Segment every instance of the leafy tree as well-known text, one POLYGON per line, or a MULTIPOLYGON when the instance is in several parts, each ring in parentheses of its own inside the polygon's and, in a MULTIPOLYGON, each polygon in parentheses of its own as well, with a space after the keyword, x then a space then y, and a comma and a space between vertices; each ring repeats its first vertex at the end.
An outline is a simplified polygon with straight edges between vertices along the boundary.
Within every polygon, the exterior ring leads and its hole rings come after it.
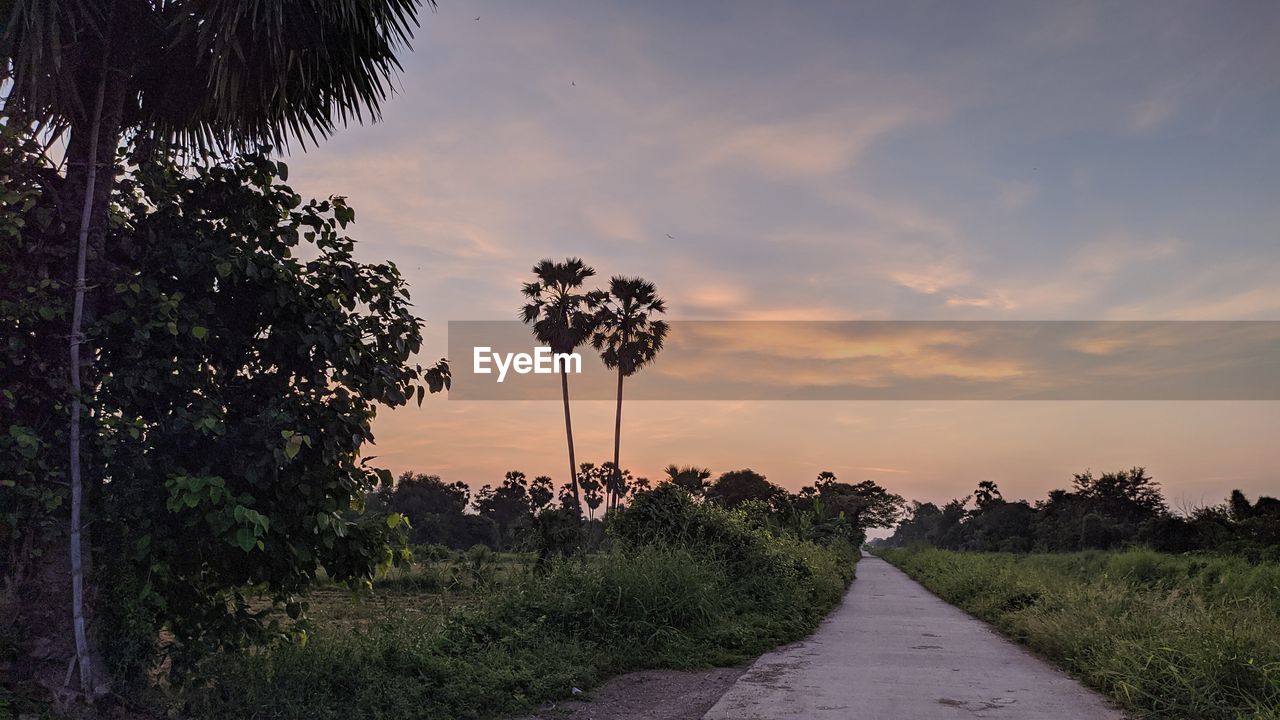
POLYGON ((873 528, 892 526, 900 516, 905 502, 901 496, 891 493, 873 481, 868 480, 853 484, 838 482, 833 474, 826 473, 830 477, 818 485, 818 496, 833 514, 843 514, 854 527, 861 531, 873 528))
MULTIPOLYGON (((336 579, 359 584, 371 580, 378 567, 404 558, 395 547, 403 527, 398 516, 376 517, 359 513, 366 494, 392 478, 359 458, 378 404, 397 406, 446 386, 447 367, 424 368, 407 364, 421 344, 420 321, 412 315, 403 280, 393 265, 356 262, 353 241, 342 233, 355 214, 342 198, 306 202, 281 181, 283 166, 259 155, 180 170, 162 156, 140 152, 130 157, 133 173, 119 184, 102 280, 108 300, 90 328, 98 348, 88 396, 94 425, 85 445, 108 483, 96 484, 90 497, 102 577, 137 589, 128 608, 101 603, 103 625, 121 620, 112 613, 129 611, 129 624, 154 648, 155 633, 163 625, 173 633, 173 669, 182 670, 208 650, 259 640, 287 629, 273 626, 245 589, 255 588, 294 618, 302 613, 301 595, 320 568, 336 579)), ((105 663, 118 670, 150 668, 135 658, 112 656, 119 647, 138 647, 115 632, 105 663)), ((34 604, 26 626, 39 629, 60 606, 34 604)), ((0 245, 6 258, 22 253, 20 244, 0 245)), ((66 313, 65 300, 52 313, 66 313)))
POLYGON ((513 470, 506 473, 503 483, 496 488, 486 485, 477 493, 475 505, 479 514, 492 520, 498 529, 503 543, 509 545, 513 538, 513 531, 527 522, 531 514, 531 508, 526 477, 523 472, 513 470))
POLYGON ((782 488, 767 481, 766 477, 750 469, 723 472, 706 491, 706 499, 713 504, 732 509, 749 500, 757 500, 768 503, 785 494, 782 488))
POLYGON ((89 698, 107 693, 107 681, 95 668, 86 619, 82 530, 87 483, 90 496, 105 474, 101 468, 83 468, 81 449, 85 397, 93 390, 84 377, 94 353, 84 347, 98 337, 87 333, 112 297, 88 288, 108 288, 95 270, 107 254, 108 206, 115 185, 116 153, 122 137, 135 130, 159 140, 180 142, 189 148, 253 147, 261 143, 283 144, 287 136, 316 138, 367 112, 375 118, 398 66, 395 53, 408 43, 418 4, 413 0, 296 0, 274 4, 271 12, 252 12, 244 2, 205 3, 186 1, 156 3, 117 1, 52 3, 16 0, 0 4, 0 60, 7 67, 5 109, 11 124, 54 136, 66 134, 67 173, 57 185, 61 243, 72 250, 54 274, 72 292, 66 373, 70 376, 69 428, 66 437, 70 514, 66 521, 70 550, 70 609, 80 691, 89 698))
POLYGON ((667 481, 687 491, 691 496, 702 497, 707 489, 707 480, 713 475, 709 469, 692 466, 679 466, 672 464, 663 469, 667 476, 667 481))
POLYGON ((1168 512, 1158 483, 1147 475, 1143 467, 1135 467, 1130 470, 1106 473, 1096 478, 1088 471, 1074 477, 1075 490, 1083 498, 1087 500, 1098 513, 1119 520, 1138 522, 1168 512))
MULTIPOLYGON (((539 261, 532 270, 536 280, 524 284, 522 292, 528 301, 521 309, 520 314, 523 323, 531 325, 536 338, 555 353, 570 353, 588 341, 594 329, 594 317, 590 307, 600 301, 599 291, 583 292, 582 288, 586 280, 595 275, 595 270, 577 258, 570 258, 560 263, 547 259, 539 261)), ((568 388, 567 367, 561 366, 561 384, 569 462, 570 480, 575 506, 580 508, 581 502, 574 447, 568 388)))
POLYGON ((546 568, 549 560, 554 556, 562 556, 574 553, 581 549, 584 539, 584 533, 579 513, 570 506, 544 509, 535 516, 526 534, 528 548, 538 553, 539 568, 546 568))
POLYGON ((795 531, 802 537, 815 540, 825 540, 838 537, 847 540, 855 546, 860 546, 865 539, 866 531, 871 528, 892 526, 902 513, 905 502, 901 497, 891 493, 870 480, 854 484, 840 482, 835 474, 825 470, 817 476, 815 483, 786 498, 783 509, 795 531))
POLYGON ((398 513, 404 515, 410 522, 409 540, 416 545, 443 545, 456 550, 465 550, 477 544, 496 546, 499 540, 497 527, 489 518, 468 514, 466 510, 471 500, 471 491, 464 482, 446 483, 437 476, 405 471, 397 480, 394 487, 383 487, 369 503, 369 510, 383 514, 398 513))
MULTIPOLYGON (((662 349, 669 327, 665 321, 654 320, 653 316, 666 313, 665 301, 658 296, 655 284, 636 277, 613 276, 610 281, 609 292, 600 296, 595 317, 595 329, 591 338, 592 346, 599 352, 606 367, 617 369, 617 389, 615 423, 613 469, 619 476, 613 482, 620 486, 620 441, 624 379, 633 375, 652 361, 662 349)), ((611 492, 612 506, 616 507, 619 492, 611 492)))

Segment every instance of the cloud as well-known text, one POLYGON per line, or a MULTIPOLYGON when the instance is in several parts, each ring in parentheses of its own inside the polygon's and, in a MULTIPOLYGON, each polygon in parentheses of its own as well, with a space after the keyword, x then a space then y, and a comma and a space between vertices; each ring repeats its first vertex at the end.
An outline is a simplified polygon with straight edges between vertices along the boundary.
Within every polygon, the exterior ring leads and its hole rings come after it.
POLYGON ((1140 132, 1152 129, 1166 122, 1178 111, 1178 104, 1169 97, 1154 97, 1131 105, 1129 112, 1129 129, 1140 132))
MULTIPOLYGON (((1068 314, 1083 306, 1097 301, 1102 292, 1122 280, 1126 272, 1150 269, 1176 256, 1186 245, 1177 237, 1146 238, 1127 232, 1107 232, 1075 250, 1065 261, 1038 273, 1025 272, 995 280, 976 279, 970 282, 956 282, 934 288, 934 293, 945 293, 944 305, 948 308, 1068 314)), ((957 272, 955 278, 965 277, 957 272)))
POLYGON ((936 265, 917 271, 899 271, 890 273, 890 278, 899 285, 923 294, 932 295, 948 289, 965 285, 971 281, 971 275, 966 271, 956 267, 936 265))
POLYGON ((774 180, 787 180, 819 178, 842 172, 855 163, 860 155, 876 141, 905 124, 909 116, 896 110, 868 114, 844 112, 765 123, 705 127, 689 148, 692 167, 702 172, 723 168, 754 171, 774 180))
POLYGON ((1008 209, 1018 209, 1027 205, 1036 199, 1038 195, 1038 187, 1034 184, 1023 182, 1014 182, 1005 186, 999 196, 999 204, 1008 209))
POLYGON ((646 238, 647 233, 636 213, 630 208, 620 203, 611 201, 603 201, 587 205, 581 210, 584 223, 589 231, 596 237, 633 242, 643 242, 646 238))

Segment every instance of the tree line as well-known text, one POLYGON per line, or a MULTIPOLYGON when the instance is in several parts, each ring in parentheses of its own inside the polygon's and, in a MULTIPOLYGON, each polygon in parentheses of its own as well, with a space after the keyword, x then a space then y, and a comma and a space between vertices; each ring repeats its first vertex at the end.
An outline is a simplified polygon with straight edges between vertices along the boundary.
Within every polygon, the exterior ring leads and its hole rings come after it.
POLYGON ((1164 552, 1208 551, 1251 554, 1275 553, 1280 546, 1280 499, 1262 496, 1251 502, 1240 490, 1234 490, 1224 502, 1177 513, 1169 506, 1158 483, 1141 466, 1095 476, 1090 470, 1073 476, 1071 489, 1053 489, 1042 501, 1006 500, 994 481, 980 481, 973 494, 938 505, 931 502, 913 502, 891 536, 883 544, 897 547, 921 544, 952 550, 1019 552, 1060 552, 1113 549, 1130 545, 1145 545, 1164 552))
MULTIPOLYGON (((557 487, 548 475, 528 479, 524 472, 508 471, 499 485, 486 484, 475 490, 462 481, 447 482, 438 476, 407 471, 400 475, 394 486, 382 488, 367 500, 374 514, 402 514, 407 520, 412 545, 440 545, 458 550, 482 544, 494 549, 532 550, 543 554, 564 554, 597 548, 605 537, 604 529, 613 513, 654 488, 646 477, 636 478, 606 462, 598 466, 583 462, 578 473, 582 501, 588 510, 586 520, 580 519, 571 481, 557 487), (622 478, 622 483, 606 503, 605 485, 612 478, 622 478)), ((763 526, 807 540, 828 541, 838 538, 860 546, 868 529, 891 526, 903 510, 904 500, 871 481, 842 483, 833 472, 821 472, 813 483, 791 493, 752 469, 730 470, 712 479, 712 471, 701 467, 669 465, 656 487, 675 487, 695 502, 744 512, 763 526)))

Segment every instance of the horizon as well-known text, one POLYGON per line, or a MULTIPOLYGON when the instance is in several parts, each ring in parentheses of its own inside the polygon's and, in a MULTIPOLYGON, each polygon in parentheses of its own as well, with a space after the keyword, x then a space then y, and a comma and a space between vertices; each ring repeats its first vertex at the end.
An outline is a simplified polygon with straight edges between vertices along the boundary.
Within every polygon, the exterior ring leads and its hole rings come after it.
MULTIPOLYGON (((600 284, 613 274, 639 275, 657 284, 674 320, 1280 320, 1279 178, 1280 79, 1275 76, 1280 9, 1265 4, 985 5, 955 11, 944 4, 814 5, 780 8, 766 3, 541 5, 443 6, 424 19, 380 123, 352 127, 290 159, 296 188, 306 196, 348 195, 357 212, 358 257, 395 260, 408 279, 418 311, 427 323, 423 362, 445 356, 447 321, 514 320, 530 265, 544 257, 580 256, 599 271, 600 284)), ((1215 504, 1237 487, 1252 497, 1275 491, 1280 454, 1272 439, 1280 409, 1268 402, 1164 401, 633 402, 623 410, 622 465, 655 482, 669 462, 727 470, 751 467, 791 491, 829 469, 845 480, 873 479, 909 499, 938 502, 965 495, 981 480, 996 480, 1007 496, 1035 500, 1080 472, 1147 466, 1174 507, 1215 504)), ((433 397, 419 407, 380 412, 372 455, 396 473, 411 469, 480 487, 512 469, 567 480, 559 402, 481 403, 433 397)), ((612 401, 573 400, 579 462, 599 462, 612 455, 612 401)))

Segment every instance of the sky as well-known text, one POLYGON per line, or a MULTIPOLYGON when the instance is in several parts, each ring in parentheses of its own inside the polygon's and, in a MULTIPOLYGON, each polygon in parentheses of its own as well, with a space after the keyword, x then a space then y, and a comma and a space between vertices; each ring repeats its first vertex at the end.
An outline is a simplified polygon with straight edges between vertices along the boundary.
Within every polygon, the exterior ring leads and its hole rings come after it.
MULTIPOLYGON (((445 355, 447 321, 514 319, 532 264, 543 257, 581 256, 601 274, 640 275, 656 283, 675 320, 1280 320, 1280 8, 1269 2, 644 2, 442 2, 423 22, 379 123, 351 127, 289 158, 293 186, 310 196, 346 195, 356 209, 360 257, 399 264, 427 327, 424 361, 445 355)), ((909 498, 938 501, 967 494, 980 480, 996 480, 1007 497, 1035 498, 1070 483, 1072 473, 1145 465, 1178 508, 1217 502, 1236 486, 1251 494, 1280 492, 1280 404, 1268 401, 654 401, 624 406, 623 465, 656 480, 667 463, 698 464, 718 472, 748 466, 793 490, 827 469, 848 480, 872 479, 909 498)), ((379 464, 478 484, 499 482, 508 469, 568 479, 559 402, 473 402, 436 396, 419 406, 381 412, 375 426, 379 464)), ((599 462, 612 456, 612 402, 580 401, 573 406, 578 460, 599 462)))

